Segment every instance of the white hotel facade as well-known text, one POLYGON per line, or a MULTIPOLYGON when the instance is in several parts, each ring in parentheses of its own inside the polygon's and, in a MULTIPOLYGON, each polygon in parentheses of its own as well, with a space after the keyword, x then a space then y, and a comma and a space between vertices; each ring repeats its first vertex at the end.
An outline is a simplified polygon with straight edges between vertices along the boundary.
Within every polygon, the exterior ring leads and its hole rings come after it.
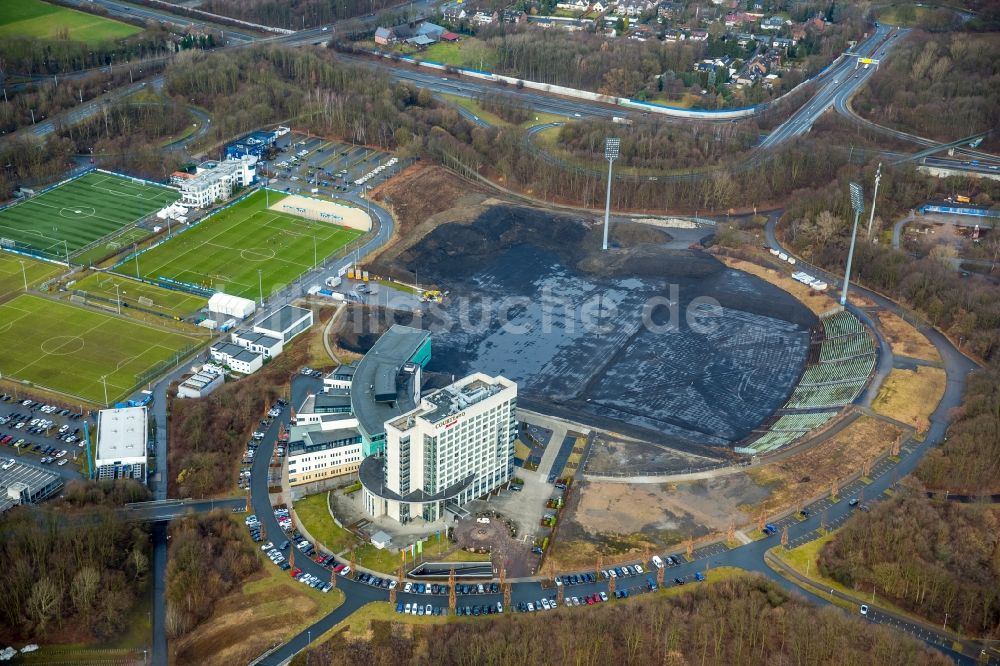
POLYGON ((518 434, 516 411, 517 385, 502 376, 493 377, 477 372, 423 397, 416 408, 385 423, 385 454, 375 454, 365 459, 359 471, 366 511, 373 516, 387 516, 404 523, 418 517, 431 522, 440 518, 449 505, 461 506, 470 500, 483 496, 510 480, 513 470, 514 444, 518 434))

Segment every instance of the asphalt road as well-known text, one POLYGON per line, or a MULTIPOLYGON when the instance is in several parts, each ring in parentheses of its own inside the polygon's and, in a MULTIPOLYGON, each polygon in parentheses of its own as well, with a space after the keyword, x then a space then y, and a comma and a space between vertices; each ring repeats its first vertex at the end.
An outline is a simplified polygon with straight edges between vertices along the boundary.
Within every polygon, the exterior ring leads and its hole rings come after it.
MULTIPOLYGON (((879 25, 873 34, 854 49, 852 57, 845 55, 825 73, 813 98, 791 115, 789 119, 767 136, 760 144, 761 148, 768 149, 808 132, 816 120, 842 96, 847 98, 875 72, 875 68, 857 68, 857 56, 883 58, 899 40, 899 36, 894 36, 882 46, 882 42, 895 30, 891 26, 879 25)), ((896 35, 902 34, 906 31, 900 30, 896 35)))
MULTIPOLYGON (((923 331, 939 350, 948 379, 944 396, 930 418, 930 428, 923 442, 914 441, 905 446, 898 464, 885 460, 873 467, 870 485, 855 481, 842 487, 837 503, 827 498, 809 507, 812 515, 801 521, 789 516, 775 521, 781 530, 787 526, 790 547, 818 538, 822 523, 834 529, 844 523, 853 513, 848 501, 863 494, 868 503, 879 501, 896 481, 912 471, 925 453, 942 440, 949 422, 949 412, 961 404, 967 376, 977 365, 955 349, 947 339, 933 329, 923 331)), ((720 566, 733 566, 763 574, 782 586, 819 604, 830 602, 778 574, 765 563, 765 555, 777 542, 777 536, 771 536, 731 550, 714 545, 696 550, 694 560, 668 570, 666 580, 693 581, 695 574, 720 566)), ((283 664, 308 645, 311 639, 334 625, 352 610, 369 601, 388 599, 388 592, 341 578, 337 585, 347 593, 348 603, 270 653, 261 664, 283 664)), ((972 656, 978 654, 979 645, 971 640, 963 645, 963 653, 952 651, 953 636, 927 624, 912 621, 871 604, 868 621, 883 624, 908 633, 945 653, 959 663, 972 663, 972 656)), ((275 421, 257 453, 252 474, 253 508, 270 535, 281 534, 266 492, 267 465, 278 429, 275 421)), ((543 588, 539 579, 513 580, 511 597, 514 604, 556 597, 556 588, 543 588)), ((447 597, 399 593, 396 601, 447 605, 447 597)), ((607 590, 607 582, 574 586, 566 591, 569 596, 581 596, 607 590)), ((294 563, 308 573, 329 579, 329 571, 309 559, 300 557, 294 563)), ((501 600, 501 595, 462 595, 458 605, 493 603, 501 600)), ((859 288, 854 288, 883 307, 898 313, 900 308, 883 297, 859 288)), ((630 587, 638 594, 645 585, 644 576, 622 580, 617 588, 630 587)), ((309 387, 308 380, 297 377, 293 383, 293 398, 299 401, 309 387)), ((781 247, 774 234, 776 216, 772 216, 766 230, 769 243, 774 247, 781 247)), ((891 363, 891 354, 881 347, 880 358, 891 363)), ((818 274, 822 272, 801 262, 800 268, 818 274)))

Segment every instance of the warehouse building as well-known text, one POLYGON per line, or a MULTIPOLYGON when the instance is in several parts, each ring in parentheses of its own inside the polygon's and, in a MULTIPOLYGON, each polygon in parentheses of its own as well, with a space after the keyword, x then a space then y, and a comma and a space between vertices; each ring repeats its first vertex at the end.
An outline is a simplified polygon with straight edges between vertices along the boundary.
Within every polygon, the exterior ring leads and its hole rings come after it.
POLYGON ((98 415, 98 433, 95 465, 98 479, 131 478, 146 482, 148 424, 147 424, 147 407, 129 407, 101 410, 98 415))
POLYGON ((450 509, 454 512, 466 502, 489 493, 510 480, 513 470, 514 445, 518 432, 516 409, 517 385, 502 376, 493 377, 477 372, 421 399, 418 406, 385 424, 386 435, 383 453, 364 458, 359 471, 366 511, 374 517, 387 516, 404 523, 418 517, 434 522, 450 509))
POLYGON ((204 368, 194 375, 184 380, 178 387, 178 397, 183 398, 199 398, 207 396, 224 383, 224 375, 220 372, 215 372, 204 368))
POLYGON ((182 202, 186 205, 201 208, 207 207, 218 201, 228 200, 236 187, 247 187, 255 181, 257 156, 248 155, 235 159, 229 159, 222 161, 209 161, 199 164, 192 178, 179 178, 177 184, 182 196, 182 202))
POLYGON ((253 328, 254 332, 261 333, 279 339, 285 344, 297 335, 313 325, 313 314, 311 310, 289 305, 286 305, 257 324, 253 328))
POLYGON ((235 372, 247 375, 254 373, 262 367, 264 358, 261 354, 249 350, 236 344, 228 342, 216 343, 210 347, 210 356, 213 360, 235 372))
POLYGON ((13 464, 0 465, 0 515, 20 504, 35 504, 55 495, 63 488, 63 482, 58 474, 14 461, 13 464))

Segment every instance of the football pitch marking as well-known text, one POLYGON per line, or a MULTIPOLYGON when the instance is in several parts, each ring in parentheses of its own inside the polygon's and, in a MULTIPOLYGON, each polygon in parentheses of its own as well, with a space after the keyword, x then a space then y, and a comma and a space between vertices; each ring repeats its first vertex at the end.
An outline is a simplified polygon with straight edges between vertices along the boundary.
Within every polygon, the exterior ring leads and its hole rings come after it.
POLYGON ((43 341, 40 346, 41 351, 47 355, 53 356, 74 354, 82 350, 85 345, 85 340, 79 335, 74 336, 54 336, 43 341))

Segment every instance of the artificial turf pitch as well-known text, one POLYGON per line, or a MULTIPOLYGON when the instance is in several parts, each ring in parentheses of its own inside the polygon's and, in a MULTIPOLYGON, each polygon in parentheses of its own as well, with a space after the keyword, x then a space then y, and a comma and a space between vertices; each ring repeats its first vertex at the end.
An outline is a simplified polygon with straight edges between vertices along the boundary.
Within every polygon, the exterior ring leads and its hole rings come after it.
POLYGON ((176 201, 179 197, 178 193, 165 187, 134 182, 128 178, 97 172, 92 172, 0 212, 0 239, 8 239, 63 259, 67 250, 71 255, 81 248, 176 201))
MULTIPOLYGON (((273 211, 267 208, 264 193, 260 191, 138 256, 138 273, 144 278, 154 282, 164 278, 255 300, 262 291, 265 296, 293 282, 313 266, 314 258, 319 263, 363 234, 357 230, 273 211)), ((130 259, 116 269, 119 273, 135 275, 136 261, 130 259)), ((271 192, 269 202, 273 206, 282 196, 271 192)))
POLYGON ((110 315, 29 294, 22 294, 0 306, 0 372, 4 377, 25 381, 97 404, 105 404, 102 377, 106 376, 108 402, 113 402, 125 396, 135 387, 140 376, 158 364, 197 344, 197 339, 110 315))

